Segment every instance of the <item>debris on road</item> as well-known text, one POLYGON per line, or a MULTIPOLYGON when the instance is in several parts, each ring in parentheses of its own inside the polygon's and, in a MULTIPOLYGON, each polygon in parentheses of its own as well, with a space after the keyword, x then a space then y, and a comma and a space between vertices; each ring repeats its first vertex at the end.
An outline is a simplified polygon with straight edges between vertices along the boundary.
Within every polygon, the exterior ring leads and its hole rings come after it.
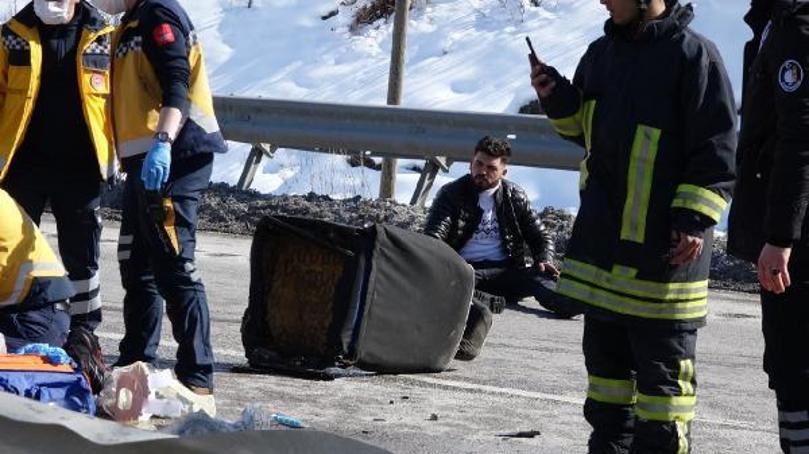
POLYGON ((510 433, 499 434, 496 436, 503 438, 534 438, 541 435, 540 430, 530 430, 528 431, 521 431, 510 433))
POLYGON ((432 413, 428 419, 428 421, 438 421, 439 419, 439 415, 435 413, 432 413))

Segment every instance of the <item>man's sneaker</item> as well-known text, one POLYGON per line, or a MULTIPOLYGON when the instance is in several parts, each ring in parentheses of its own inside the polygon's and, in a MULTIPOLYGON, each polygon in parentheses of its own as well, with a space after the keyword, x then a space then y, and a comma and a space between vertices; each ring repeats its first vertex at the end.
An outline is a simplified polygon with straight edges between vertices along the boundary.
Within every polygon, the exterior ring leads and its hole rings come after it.
POLYGON ((98 339, 89 329, 82 327, 74 327, 69 334, 64 349, 79 366, 80 370, 84 373, 88 380, 93 393, 97 394, 102 390, 105 378, 108 374, 109 370, 104 362, 102 351, 98 339))

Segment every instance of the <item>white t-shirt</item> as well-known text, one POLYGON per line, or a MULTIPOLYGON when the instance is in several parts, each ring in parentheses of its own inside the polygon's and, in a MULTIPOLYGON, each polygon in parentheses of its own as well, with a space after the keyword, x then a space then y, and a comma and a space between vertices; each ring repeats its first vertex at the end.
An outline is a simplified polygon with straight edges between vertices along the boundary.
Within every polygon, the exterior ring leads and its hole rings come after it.
POLYGON ((495 208, 494 194, 500 188, 500 184, 496 187, 483 191, 479 193, 479 206, 483 212, 480 223, 471 239, 466 243, 460 251, 460 255, 468 262, 475 262, 487 260, 492 261, 499 261, 506 260, 508 257, 504 249, 498 220, 495 208))

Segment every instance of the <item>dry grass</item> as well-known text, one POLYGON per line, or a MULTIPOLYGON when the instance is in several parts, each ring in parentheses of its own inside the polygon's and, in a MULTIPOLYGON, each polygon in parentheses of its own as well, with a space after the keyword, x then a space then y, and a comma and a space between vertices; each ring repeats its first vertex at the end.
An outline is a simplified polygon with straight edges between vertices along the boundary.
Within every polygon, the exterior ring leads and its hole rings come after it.
MULTIPOLYGON (((371 24, 381 19, 386 19, 393 15, 395 10, 395 0, 372 0, 371 2, 358 8, 354 14, 354 17, 350 28, 352 32, 356 31, 365 25, 371 24)), ((411 10, 413 5, 411 3, 411 10)))

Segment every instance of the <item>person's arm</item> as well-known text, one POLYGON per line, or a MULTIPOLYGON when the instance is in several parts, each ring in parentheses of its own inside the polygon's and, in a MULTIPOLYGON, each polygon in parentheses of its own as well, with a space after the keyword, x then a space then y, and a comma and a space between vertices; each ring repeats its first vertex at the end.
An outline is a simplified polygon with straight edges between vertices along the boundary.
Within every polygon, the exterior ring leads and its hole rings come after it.
POLYGON ((737 119, 733 91, 718 51, 710 45, 704 45, 686 70, 682 84, 682 100, 686 161, 672 204, 672 238, 673 246, 671 264, 684 264, 699 256, 702 250, 703 232, 719 222, 731 196, 735 180, 735 154, 737 137, 736 130, 737 119))
POLYGON ((451 196, 446 187, 442 187, 434 199, 432 204, 429 210, 423 233, 428 236, 447 242, 454 217, 458 215, 454 205, 451 200, 451 196))
POLYGON ((540 62, 540 65, 532 65, 531 79, 543 109, 547 115, 554 129, 560 136, 581 146, 585 146, 585 122, 587 114, 581 88, 583 84, 583 78, 589 64, 590 49, 583 57, 578 66, 572 82, 563 76, 553 67, 540 62))
POLYGON ((801 237, 809 199, 809 83, 806 79, 809 69, 809 36, 804 32, 809 24, 809 20, 803 17, 791 17, 779 32, 780 37, 770 36, 780 45, 772 46, 774 54, 768 58, 767 72, 772 80, 768 82, 774 84, 776 125, 776 141, 766 197, 766 211, 764 222, 765 245, 758 260, 758 277, 764 289, 781 294, 791 283, 788 267, 792 247, 801 237))
POLYGON ((552 238, 540 219, 531 208, 527 195, 520 189, 514 188, 513 203, 517 220, 525 241, 531 250, 531 254, 535 264, 548 263, 552 263, 554 256, 554 243, 552 238))
POLYGON ((156 4, 145 16, 143 27, 144 32, 143 47, 145 55, 153 67, 159 81, 162 92, 161 109, 157 128, 157 132, 167 132, 171 138, 176 138, 184 117, 187 113, 189 104, 188 96, 191 70, 189 61, 186 34, 180 21, 172 11, 156 4))

